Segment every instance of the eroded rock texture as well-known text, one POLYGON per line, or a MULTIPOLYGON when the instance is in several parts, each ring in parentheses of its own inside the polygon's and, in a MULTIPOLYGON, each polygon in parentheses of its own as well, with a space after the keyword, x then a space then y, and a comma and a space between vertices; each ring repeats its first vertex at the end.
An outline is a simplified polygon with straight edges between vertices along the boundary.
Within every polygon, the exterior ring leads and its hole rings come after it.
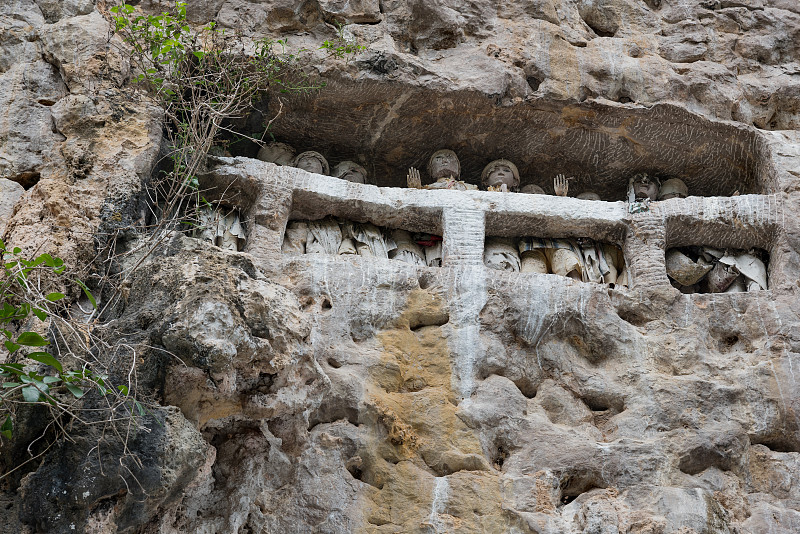
MULTIPOLYGON (((540 0, 522 2, 395 0, 373 1, 203 0, 189 6, 193 22, 215 21, 251 34, 287 36, 290 46, 318 47, 338 23, 369 47, 351 62, 320 62, 328 86, 318 93, 283 98, 282 113, 269 131, 299 150, 320 150, 332 164, 348 159, 364 164, 376 185, 357 184, 256 161, 257 145, 233 143, 234 158, 215 159, 201 179, 210 199, 238 207, 249 232, 244 252, 224 251, 176 232, 134 272, 122 299, 108 308, 100 333, 139 347, 137 366, 142 390, 162 405, 129 443, 143 464, 114 464, 115 444, 95 451, 92 434, 55 448, 7 483, 2 496, 9 532, 253 533, 258 532, 492 532, 604 534, 800 532, 800 311, 798 93, 800 10, 792 0, 540 0), (484 236, 588 237, 622 246, 630 276, 630 290, 576 282, 558 276, 492 272, 482 264, 484 236), (444 236, 443 267, 431 268, 372 258, 280 254, 287 221, 331 217, 444 236), (769 290, 748 293, 683 295, 667 282, 664 250, 691 245, 765 249, 769 254, 769 290), (536 183, 550 193, 554 173, 573 174, 570 194, 596 190, 603 202, 537 195, 399 189, 408 166, 423 167, 432 151, 446 146, 461 156, 463 178, 474 183, 485 163, 503 156, 518 164, 523 184, 536 183), (685 180, 691 197, 652 203, 647 211, 631 214, 622 201, 629 176, 642 171, 685 180)), ((0 5, 0 228, 9 242, 85 265, 112 244, 122 270, 137 264, 146 207, 140 193, 156 164, 161 137, 157 111, 123 92, 129 68, 109 38, 104 1, 13 0, 0 5)), ((237 128, 262 135, 264 121, 282 109, 275 94, 237 128)), ((3 450, 4 467, 25 457, 24 445, 3 450)), ((142 0, 142 9, 159 10, 168 3, 142 0)))

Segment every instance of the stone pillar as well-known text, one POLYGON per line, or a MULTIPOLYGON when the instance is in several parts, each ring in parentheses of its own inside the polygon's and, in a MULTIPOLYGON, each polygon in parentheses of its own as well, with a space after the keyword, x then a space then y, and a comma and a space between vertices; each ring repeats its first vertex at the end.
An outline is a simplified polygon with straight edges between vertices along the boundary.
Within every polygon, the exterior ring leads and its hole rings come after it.
POLYGON ((277 172, 281 167, 275 167, 272 172, 265 176, 256 177, 260 185, 259 195, 247 215, 248 219, 252 224, 244 251, 249 253, 258 258, 265 258, 280 254, 283 236, 291 212, 293 192, 295 186, 293 177, 277 172))
POLYGON ((650 212, 631 214, 631 224, 625 240, 624 248, 625 260, 629 270, 631 289, 651 288, 670 285, 665 271, 665 228, 663 219, 650 212))
POLYGON ((443 211, 444 224, 443 239, 444 243, 443 258, 443 266, 468 265, 483 265, 484 238, 485 234, 485 220, 484 211, 477 209, 448 208, 443 211))

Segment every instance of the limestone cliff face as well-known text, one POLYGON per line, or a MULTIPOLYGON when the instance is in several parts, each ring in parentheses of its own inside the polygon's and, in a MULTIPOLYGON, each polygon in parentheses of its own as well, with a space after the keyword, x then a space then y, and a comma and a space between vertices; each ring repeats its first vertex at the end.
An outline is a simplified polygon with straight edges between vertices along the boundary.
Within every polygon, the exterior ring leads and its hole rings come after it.
MULTIPOLYGON (((143 463, 119 466, 114 442, 97 454, 95 435, 57 446, 4 488, 8 532, 249 532, 792 533, 800 531, 800 338, 799 116, 800 9, 793 0, 535 0, 523 2, 397 0, 313 1, 203 0, 189 3, 195 22, 215 21, 250 34, 284 36, 292 47, 318 47, 338 22, 368 47, 354 61, 319 63, 328 86, 317 94, 271 100, 238 127, 251 133, 283 106, 271 132, 300 150, 321 150, 332 163, 351 158, 367 167, 373 185, 356 184, 254 160, 256 145, 233 145, 234 158, 216 158, 201 178, 211 198, 224 193, 243 213, 249 239, 243 252, 229 252, 176 233, 135 275, 101 327, 103 336, 137 345, 140 386, 163 406, 129 444, 143 463), (559 276, 491 271, 482 264, 485 236, 589 237, 621 245, 629 271, 630 289, 577 282, 559 276), (329 217, 439 235, 444 241, 443 267, 416 267, 388 259, 280 253, 288 221, 329 217), (666 279, 664 250, 689 245, 765 249, 769 255, 768 291, 683 295, 666 279), (402 189, 408 166, 423 167, 436 148, 455 149, 470 182, 490 160, 504 156, 518 164, 523 184, 536 183, 549 191, 558 171, 576 176, 570 191, 597 190, 603 202, 537 195, 402 189), (623 201, 628 176, 641 171, 684 178, 691 197, 652 203, 647 211, 631 214, 623 201)), ((157 164, 162 132, 157 109, 123 96, 130 66, 108 39, 107 1, 14 0, 0 4, 0 220, 3 238, 28 250, 49 251, 79 266, 116 247, 119 270, 132 266, 148 209, 143 187, 157 164)), ((24 447, 5 448, 3 466, 25 457, 24 447)), ((139 8, 158 11, 167 3, 141 0, 139 8)))

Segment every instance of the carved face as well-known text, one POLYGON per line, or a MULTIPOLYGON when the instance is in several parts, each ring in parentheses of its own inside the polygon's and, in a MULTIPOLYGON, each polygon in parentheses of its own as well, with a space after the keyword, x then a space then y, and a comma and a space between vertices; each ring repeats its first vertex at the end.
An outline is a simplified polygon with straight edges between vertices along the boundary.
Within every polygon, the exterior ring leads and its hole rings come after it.
POLYGON ((641 175, 635 179, 633 186, 635 195, 637 199, 643 199, 648 198, 655 201, 658 195, 659 187, 658 183, 645 175, 641 175))
POLYGON ((367 182, 366 181, 365 177, 361 172, 356 169, 348 169, 344 174, 340 176, 340 178, 351 182, 363 184, 367 182))
POLYGON ((261 160, 278 164, 279 165, 290 165, 293 158, 294 154, 287 146, 282 143, 274 143, 265 147, 260 150, 258 156, 261 160))
POLYGON ((312 156, 304 156, 299 159, 297 163, 297 167, 312 173, 323 174, 323 167, 321 162, 316 158, 312 156))
POLYGON ((506 184, 510 188, 516 185, 516 180, 510 167, 506 165, 496 165, 487 177, 487 186, 497 186, 502 184, 506 184))
POLYGON ((545 191, 539 186, 534 184, 525 185, 521 190, 522 193, 532 194, 536 194, 545 195, 545 191))
POLYGON ((431 178, 436 179, 448 177, 458 178, 460 173, 460 168, 457 156, 451 150, 441 150, 432 157, 430 164, 431 178))

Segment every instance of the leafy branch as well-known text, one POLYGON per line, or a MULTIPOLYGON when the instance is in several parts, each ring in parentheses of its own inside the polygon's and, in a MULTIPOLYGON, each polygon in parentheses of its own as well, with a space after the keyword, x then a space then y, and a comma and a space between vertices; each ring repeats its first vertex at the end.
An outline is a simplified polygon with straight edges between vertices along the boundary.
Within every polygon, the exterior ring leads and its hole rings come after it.
POLYGON ((127 45, 130 59, 136 73, 133 82, 146 91, 163 110, 166 133, 171 149, 172 170, 159 185, 155 200, 161 207, 160 226, 173 224, 181 209, 185 209, 184 200, 198 190, 197 174, 205 162, 206 155, 222 131, 229 131, 230 120, 244 117, 268 91, 299 92, 319 89, 323 85, 310 83, 299 67, 298 54, 287 53, 285 40, 261 39, 252 41, 219 28, 212 22, 198 28, 191 27, 186 18, 187 3, 178 1, 171 12, 156 14, 139 14, 134 6, 124 3, 111 9, 115 31, 127 45))
MULTIPOLYGON (((66 269, 63 260, 44 253, 32 260, 23 257, 19 247, 8 248, 0 239, 0 258, 2 265, 0 272, 0 330, 3 346, 0 368, 0 435, 8 439, 13 438, 17 408, 21 405, 42 405, 50 410, 50 424, 58 427, 63 438, 70 439, 70 434, 65 425, 77 422, 86 424, 105 423, 133 418, 145 413, 144 407, 132 394, 131 383, 113 386, 108 375, 90 356, 92 350, 98 348, 99 340, 86 328, 80 331, 76 322, 62 318, 64 293, 46 290, 52 277, 64 276, 66 269), (83 407, 82 400, 89 391, 106 400, 107 416, 90 422, 83 414, 92 411, 83 407), (79 363, 70 368, 50 350, 51 342, 35 330, 47 327, 61 338, 63 347, 58 352, 79 363), (119 418, 118 410, 121 406, 127 415, 119 418)), ((92 305, 96 307, 94 296, 80 280, 74 279, 92 305)))

